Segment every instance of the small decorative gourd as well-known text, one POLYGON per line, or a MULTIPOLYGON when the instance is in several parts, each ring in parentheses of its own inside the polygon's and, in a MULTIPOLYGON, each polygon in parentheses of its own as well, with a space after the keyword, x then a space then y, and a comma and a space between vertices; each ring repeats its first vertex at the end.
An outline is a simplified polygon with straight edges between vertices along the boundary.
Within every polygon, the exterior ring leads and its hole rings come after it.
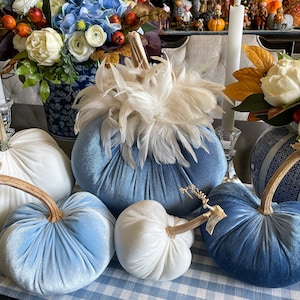
POLYGON ((108 69, 103 62, 99 67, 96 76, 96 85, 85 89, 79 93, 75 106, 79 110, 75 124, 76 132, 79 132, 72 151, 72 169, 77 182, 82 189, 90 192, 100 197, 116 217, 128 206, 142 199, 154 199, 162 204, 170 214, 182 216, 191 212, 200 206, 197 202, 173 189, 174 186, 187 186, 192 182, 206 193, 221 182, 227 169, 227 164, 223 148, 212 127, 212 119, 208 113, 219 109, 215 94, 222 94, 224 86, 203 80, 198 72, 182 70, 174 70, 170 61, 159 57, 155 58, 161 63, 149 65, 146 59, 142 59, 144 53, 139 53, 136 67, 131 60, 126 60, 126 65, 112 66, 108 69), (144 67, 139 66, 143 63, 144 67))
POLYGON ((186 272, 190 266, 192 258, 190 249, 194 241, 194 228, 207 221, 206 228, 211 235, 217 222, 226 216, 222 209, 218 206, 212 207, 208 205, 204 194, 193 187, 192 191, 199 196, 205 206, 210 210, 190 221, 169 215, 161 204, 153 200, 144 200, 131 205, 122 212, 117 219, 115 230, 115 244, 116 252, 119 262, 127 272, 136 277, 146 279, 161 281, 172 280, 180 276, 186 272))
POLYGON ((298 150, 291 154, 273 175, 264 192, 261 201, 243 185, 232 183, 224 183, 215 188, 209 195, 210 205, 221 205, 228 217, 220 222, 212 235, 207 234, 204 227, 201 227, 201 232, 209 254, 227 274, 246 283, 266 287, 282 287, 300 281, 300 262, 299 258, 300 248, 300 203, 293 201, 278 204, 271 201, 278 184, 286 173, 300 158, 300 148, 297 144, 298 150))
MULTIPOLYGON (((3 124, 2 117, 0 123, 0 158, 1 166, 0 173, 19 178, 31 183, 45 191, 55 200, 69 196, 71 193, 74 183, 70 160, 52 137, 47 132, 37 128, 25 129, 16 133, 8 140, 3 124)), ((37 202, 36 198, 17 190, 13 190, 4 186, 0 186, 0 229, 8 214, 19 205, 28 202, 37 202)))
POLYGON ((0 236, 0 271, 21 288, 31 293, 38 295, 66 294, 84 287, 98 278, 106 268, 115 252, 113 238, 115 219, 103 203, 95 196, 86 192, 78 192, 66 199, 60 200, 56 204, 51 197, 36 187, 24 181, 10 176, 0 175, 0 183, 20 189, 38 198, 43 203, 27 203, 20 206, 7 218, 0 236))

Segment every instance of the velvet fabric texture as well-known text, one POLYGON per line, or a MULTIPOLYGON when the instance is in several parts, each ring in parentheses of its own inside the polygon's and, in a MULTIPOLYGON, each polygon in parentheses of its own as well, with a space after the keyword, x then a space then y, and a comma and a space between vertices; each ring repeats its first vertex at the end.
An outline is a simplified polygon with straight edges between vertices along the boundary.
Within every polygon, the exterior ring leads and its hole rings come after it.
MULTIPOLYGON (((16 177, 24 180, 38 187, 47 193, 55 200, 67 197, 71 194, 74 183, 74 178, 72 173, 70 159, 59 146, 56 142, 45 130, 34 128, 17 131, 10 139, 8 149, 0 152, 1 170, 1 174, 16 177)), ((4 222, 9 213, 22 204, 30 202, 39 202, 36 198, 17 189, 1 185, 0 188, 0 200, 1 204, 0 211, 0 228, 2 228, 4 222)))
POLYGON ((184 167, 178 163, 172 164, 157 164, 154 159, 148 156, 143 167, 139 167, 138 159, 139 151, 136 145, 132 146, 136 163, 138 167, 134 169, 124 162, 121 153, 120 146, 112 147, 112 159, 108 158, 101 144, 100 133, 100 126, 102 119, 98 118, 85 127, 79 134, 75 142, 72 152, 71 163, 74 176, 81 188, 98 196, 107 206, 112 213, 117 216, 128 206, 139 201, 148 199, 157 201, 163 205, 169 214, 179 216, 183 216, 193 211, 201 205, 201 201, 194 200, 187 195, 181 193, 180 188, 193 184, 206 193, 210 192, 216 185, 220 184, 225 174, 227 167, 227 163, 223 149, 220 142, 215 133, 204 127, 203 130, 210 139, 205 141, 208 151, 202 148, 194 149, 199 162, 195 162, 186 149, 182 148, 182 155, 190 162, 190 167, 184 167))
POLYGON ((58 201, 58 207, 62 210, 64 215, 62 219, 52 223, 47 220, 48 211, 42 203, 36 203, 25 204, 16 209, 7 219, 0 237, 0 271, 23 289, 34 294, 41 295, 64 294, 75 291, 89 284, 102 274, 114 254, 114 245, 113 238, 115 219, 104 204, 95 196, 86 192, 78 192, 67 199, 58 201))
POLYGON ((296 202, 272 203, 273 214, 267 215, 261 214, 258 210, 261 201, 255 196, 243 185, 234 183, 224 183, 217 187, 208 195, 210 205, 220 205, 224 210, 227 216, 217 224, 212 235, 208 234, 205 229, 205 224, 200 226, 201 232, 209 254, 224 271, 229 275, 244 282, 255 285, 265 287, 278 287, 290 285, 300 280, 300 261, 299 257, 300 249, 300 203, 296 202))
POLYGON ((115 243, 116 253, 120 263, 127 272, 136 277, 146 279, 161 281, 172 280, 182 275, 189 269, 192 259, 191 248, 194 241, 194 230, 189 230, 173 237, 169 237, 166 230, 167 226, 174 226, 186 223, 185 219, 172 216, 167 214, 163 206, 155 200, 144 200, 131 205, 122 212, 117 220, 115 228, 115 243))

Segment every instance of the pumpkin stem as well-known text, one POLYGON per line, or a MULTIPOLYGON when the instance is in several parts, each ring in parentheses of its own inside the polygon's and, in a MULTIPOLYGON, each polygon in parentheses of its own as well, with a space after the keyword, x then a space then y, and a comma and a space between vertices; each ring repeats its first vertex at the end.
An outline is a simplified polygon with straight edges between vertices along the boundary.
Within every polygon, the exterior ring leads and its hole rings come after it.
POLYGON ((148 69, 150 68, 147 57, 145 51, 145 50, 142 44, 140 34, 135 31, 133 31, 128 33, 128 39, 132 53, 131 58, 136 68, 148 69))
POLYGON ((283 178, 288 172, 300 159, 300 144, 299 142, 290 146, 292 146, 296 151, 291 154, 287 158, 283 163, 276 171, 272 176, 265 189, 264 190, 262 198, 260 207, 258 208, 259 212, 260 212, 265 215, 269 215, 273 213, 272 205, 271 207, 273 197, 278 186, 283 178))
POLYGON ((209 210, 209 211, 183 224, 175 226, 168 226, 166 227, 166 231, 169 237, 173 238, 177 235, 196 228, 197 227, 201 225, 207 221, 207 223, 206 230, 211 234, 212 234, 215 226, 219 221, 223 219, 226 215, 223 210, 219 205, 212 206, 206 205, 209 210))
POLYGON ((10 176, 0 174, 0 184, 9 186, 17 188, 23 191, 28 193, 37 198, 46 205, 47 208, 49 212, 47 219, 52 223, 56 222, 62 219, 63 215, 63 213, 58 207, 56 203, 48 194, 37 187, 21 179, 10 176))
POLYGON ((197 227, 206 222, 209 218, 211 214, 211 212, 209 211, 205 213, 183 224, 175 226, 168 226, 166 227, 166 231, 169 237, 173 238, 177 235, 193 229, 197 227))
POLYGON ((8 146, 8 139, 4 124, 2 115, 0 112, 0 151, 3 152, 7 151, 9 147, 8 146))

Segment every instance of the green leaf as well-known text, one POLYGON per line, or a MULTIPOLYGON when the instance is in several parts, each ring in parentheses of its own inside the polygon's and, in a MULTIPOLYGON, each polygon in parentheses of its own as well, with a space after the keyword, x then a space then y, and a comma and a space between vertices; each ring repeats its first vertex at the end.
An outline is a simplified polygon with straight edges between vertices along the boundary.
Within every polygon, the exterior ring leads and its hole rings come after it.
POLYGON ((36 63, 28 59, 26 59, 21 61, 18 68, 15 72, 15 74, 19 75, 23 75, 34 74, 38 72, 38 68, 36 63))
POLYGON ((157 27, 156 27, 151 24, 146 22, 147 23, 142 24, 141 28, 142 28, 144 32, 147 32, 157 30, 157 27))
POLYGON ((24 85, 25 79, 26 81, 26 77, 23 75, 19 75, 19 79, 24 85))
POLYGON ((237 106, 233 108, 235 111, 246 112, 257 112, 266 111, 273 107, 264 100, 264 95, 262 94, 254 94, 249 96, 237 106))
POLYGON ((31 74, 31 69, 24 65, 21 65, 15 72, 16 75, 26 75, 31 74))
POLYGON ((45 103, 48 98, 50 94, 50 89, 49 85, 46 80, 42 80, 40 86, 40 95, 43 103, 45 103))
POLYGON ((256 115, 258 118, 267 123, 273 126, 283 126, 288 124, 292 122, 293 120, 292 115, 294 114, 290 111, 286 111, 280 114, 275 117, 269 119, 267 115, 256 115))
POLYGON ((17 60, 24 59, 28 58, 28 54, 27 51, 23 50, 25 51, 19 52, 13 57, 13 60, 17 60))
POLYGON ((29 75, 26 79, 23 85, 24 89, 25 88, 37 85, 42 79, 43 75, 38 73, 37 74, 29 75))
POLYGON ((280 52, 277 54, 279 60, 284 58, 293 60, 293 58, 287 54, 280 52))

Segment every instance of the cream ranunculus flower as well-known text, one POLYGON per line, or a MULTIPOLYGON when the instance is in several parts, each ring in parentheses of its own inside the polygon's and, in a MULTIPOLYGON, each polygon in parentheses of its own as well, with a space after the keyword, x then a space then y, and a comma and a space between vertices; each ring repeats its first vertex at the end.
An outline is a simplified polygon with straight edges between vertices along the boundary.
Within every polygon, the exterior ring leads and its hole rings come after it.
POLYGON ((30 8, 35 6, 39 0, 15 0, 12 5, 12 10, 18 14, 26 14, 30 8))
POLYGON ((88 60, 90 56, 95 50, 95 48, 90 46, 86 40, 84 32, 80 31, 76 31, 69 37, 68 42, 68 47, 70 52, 78 62, 83 62, 88 60))
POLYGON ((295 60, 283 58, 279 60, 275 66, 271 67, 266 76, 261 79, 261 88, 264 94, 266 100, 270 105, 275 106, 280 106, 292 104, 297 101, 300 97, 300 60, 295 60))
POLYGON ((100 25, 91 25, 85 33, 85 35, 86 39, 90 46, 95 47, 101 47, 105 42, 107 38, 107 34, 106 33, 100 25))
POLYGON ((51 66, 60 61, 60 52, 63 46, 63 42, 61 37, 58 32, 51 28, 47 27, 40 30, 33 31, 27 39, 26 44, 26 50, 30 59, 44 66, 51 66))
POLYGON ((17 34, 15 35, 14 35, 13 39, 13 43, 14 49, 18 50, 20 52, 26 50, 26 43, 27 39, 26 37, 22 37, 17 34))

